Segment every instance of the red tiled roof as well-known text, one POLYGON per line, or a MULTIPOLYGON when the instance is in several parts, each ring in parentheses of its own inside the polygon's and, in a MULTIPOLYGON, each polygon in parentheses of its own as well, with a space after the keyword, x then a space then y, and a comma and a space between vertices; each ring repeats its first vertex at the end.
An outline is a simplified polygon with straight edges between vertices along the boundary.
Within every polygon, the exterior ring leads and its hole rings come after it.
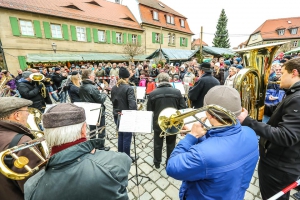
POLYGON ((264 40, 273 39, 282 39, 295 38, 299 38, 300 36, 300 17, 292 17, 290 18, 270 19, 265 21, 262 25, 257 28, 252 34, 252 35, 259 32, 264 40), (288 29, 292 28, 294 27, 298 27, 298 29, 297 34, 293 34, 293 36, 288 29), (285 31, 284 35, 278 35, 277 31, 275 31, 279 29, 285 29, 285 31), (291 21, 290 22, 290 23, 287 22, 291 21))
POLYGON ((142 4, 149 7, 154 8, 158 10, 160 10, 166 13, 174 14, 175 15, 179 16, 183 18, 187 18, 186 17, 174 10, 165 4, 160 1, 156 0, 138 0, 140 4, 142 4))
MULTIPOLYGON (((140 4, 139 6, 141 15, 142 23, 145 23, 161 27, 175 30, 183 32, 190 34, 194 34, 193 33, 190 29, 187 21, 186 18, 176 16, 175 14, 174 16, 174 25, 172 24, 168 24, 166 20, 166 14, 170 14, 168 12, 162 11, 158 11, 158 21, 153 19, 153 15, 152 12, 153 10, 157 11, 157 9, 140 4), (180 19, 183 19, 185 22, 185 27, 181 27, 180 23, 180 19)), ((155 1, 157 0, 153 0, 151 1, 155 1)))
POLYGON ((143 30, 139 24, 133 15, 128 8, 128 7, 118 4, 103 0, 69 0, 65 1, 59 0, 0 0, 0 7, 12 9, 19 10, 26 12, 42 14, 65 18, 73 19, 83 21, 109 25, 139 30, 143 30), (128 17, 134 21, 123 19, 128 17))
MULTIPOLYGON (((195 46, 200 45, 200 38, 196 39, 196 40, 192 42, 192 47, 195 46)), ((203 46, 208 46, 207 43, 206 44, 203 40, 202 43, 203 46)))

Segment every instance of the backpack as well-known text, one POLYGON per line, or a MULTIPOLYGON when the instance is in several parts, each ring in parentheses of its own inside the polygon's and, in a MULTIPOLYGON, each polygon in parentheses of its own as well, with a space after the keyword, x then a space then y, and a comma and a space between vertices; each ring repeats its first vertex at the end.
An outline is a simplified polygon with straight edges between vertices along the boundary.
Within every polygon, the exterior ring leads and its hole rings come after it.
POLYGON ((139 86, 144 87, 146 87, 146 79, 141 79, 139 83, 139 86))

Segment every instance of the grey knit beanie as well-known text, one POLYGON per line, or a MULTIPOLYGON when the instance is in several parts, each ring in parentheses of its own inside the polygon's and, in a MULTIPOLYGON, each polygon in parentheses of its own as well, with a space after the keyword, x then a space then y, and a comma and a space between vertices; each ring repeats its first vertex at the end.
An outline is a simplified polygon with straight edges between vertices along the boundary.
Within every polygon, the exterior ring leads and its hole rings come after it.
MULTIPOLYGON (((220 85, 212 88, 208 91, 204 98, 203 103, 204 101, 204 106, 212 104, 218 105, 230 111, 235 114, 236 117, 239 116, 242 110, 240 94, 237 90, 231 87, 222 85, 220 85)), ((222 115, 222 116, 226 118, 227 117, 222 115)))

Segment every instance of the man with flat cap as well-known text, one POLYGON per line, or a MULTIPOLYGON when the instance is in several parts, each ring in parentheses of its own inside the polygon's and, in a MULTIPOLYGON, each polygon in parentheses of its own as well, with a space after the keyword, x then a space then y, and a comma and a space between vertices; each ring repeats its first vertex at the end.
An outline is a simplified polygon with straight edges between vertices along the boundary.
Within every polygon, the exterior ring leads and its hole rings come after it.
POLYGON ((206 62, 205 62, 201 64, 199 68, 199 73, 200 77, 196 82, 192 88, 191 87, 188 94, 188 98, 190 99, 193 108, 198 108, 203 107, 203 101, 204 97, 209 90, 213 87, 217 85, 220 85, 220 83, 213 75, 212 77, 212 72, 210 63, 206 62))
POLYGON ((248 188, 259 156, 257 138, 255 132, 250 127, 243 126, 237 121, 236 116, 239 116, 242 110, 240 95, 234 88, 222 85, 214 87, 208 91, 203 100, 204 106, 213 104, 221 106, 233 114, 233 119, 237 124, 232 123, 232 117, 216 110, 209 110, 205 112, 206 118, 214 128, 207 131, 199 122, 193 124, 191 131, 180 141, 171 154, 166 170, 167 174, 175 179, 183 181, 180 189, 179 194, 181 200, 209 200, 213 199, 224 200, 243 200, 247 188, 248 188), (223 120, 221 121, 218 116, 223 120))
POLYGON ((128 175, 131 163, 131 159, 126 154, 118 152, 95 150, 95 140, 87 140, 86 123, 86 118, 84 109, 73 104, 69 103, 62 103, 50 108, 43 116, 43 124, 46 142, 51 148, 51 156, 45 168, 29 179, 25 185, 25 200, 54 200, 63 199, 81 200, 83 199, 128 200, 128 196, 126 188, 128 183, 128 175))
MULTIPOLYGON (((26 126, 29 113, 28 108, 32 103, 32 101, 20 98, 12 97, 0 97, 0 152, 12 147, 29 141, 35 138, 34 137, 26 126)), ((17 181, 10 179, 6 178, 3 174, 0 173, 0 200, 19 200, 24 199, 24 184, 27 179, 17 181)), ((32 168, 37 166, 41 161, 37 156, 28 149, 24 149, 16 153, 19 157, 24 156, 28 158, 29 160, 28 166, 32 168)), ((27 172, 24 168, 20 169, 16 168, 13 164, 14 160, 10 157, 5 157, 5 164, 13 171, 19 173, 23 173, 27 172)))

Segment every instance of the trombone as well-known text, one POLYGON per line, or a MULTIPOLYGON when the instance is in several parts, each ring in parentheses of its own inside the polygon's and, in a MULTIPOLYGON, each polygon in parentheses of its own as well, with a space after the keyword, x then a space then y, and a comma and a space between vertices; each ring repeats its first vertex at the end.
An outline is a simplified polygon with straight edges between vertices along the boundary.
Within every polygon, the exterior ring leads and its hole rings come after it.
POLYGON ((166 108, 160 112, 158 119, 158 124, 161 129, 162 129, 162 133, 160 134, 160 138, 161 137, 178 134, 182 129, 185 124, 184 121, 185 118, 191 117, 191 116, 195 118, 196 119, 187 123, 186 124, 193 123, 197 121, 199 121, 204 127, 207 130, 226 127, 230 126, 235 125, 237 124, 236 120, 236 116, 230 111, 222 107, 217 105, 211 104, 198 109, 196 109, 186 113, 182 113, 174 108, 166 108), (217 119, 225 125, 217 126, 209 126, 204 123, 201 119, 196 116, 196 114, 200 113, 205 111, 206 111, 208 112, 217 118, 217 119), (228 121, 223 119, 221 116, 227 116, 228 120, 228 121))

